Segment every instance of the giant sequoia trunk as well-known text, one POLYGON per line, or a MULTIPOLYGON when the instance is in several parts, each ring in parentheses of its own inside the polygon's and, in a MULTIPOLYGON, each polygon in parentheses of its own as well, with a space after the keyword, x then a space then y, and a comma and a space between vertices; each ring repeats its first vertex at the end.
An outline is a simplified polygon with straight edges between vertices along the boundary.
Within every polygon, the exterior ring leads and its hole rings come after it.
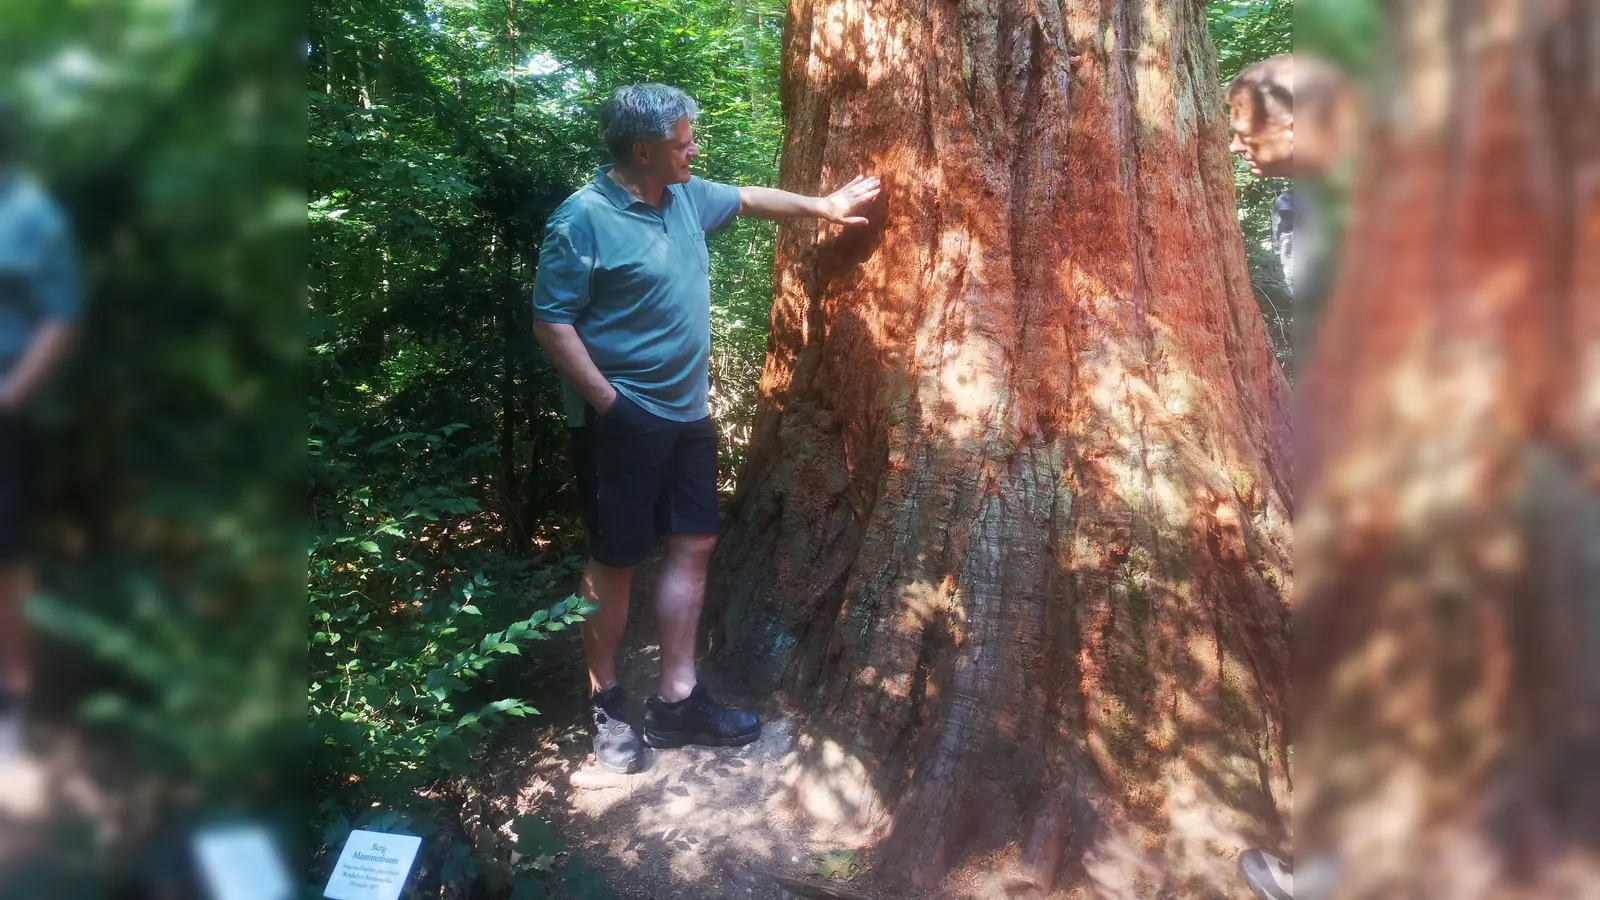
POLYGON ((1297 837, 1308 851, 1338 852, 1348 861, 1341 898, 1593 897, 1600 888, 1600 461, 1600 15, 1593 4, 1418 0, 1394 6, 1385 90, 1375 91, 1367 177, 1355 200, 1343 270, 1308 377, 1309 429, 1316 435, 1298 540, 1301 598, 1297 619, 1297 837))
POLYGON ((1286 393, 1246 277, 1215 60, 1196 0, 793 0, 787 27, 782 91, 787 127, 781 186, 807 195, 828 191, 863 170, 886 181, 877 225, 856 232, 796 223, 780 230, 771 342, 755 436, 712 582, 731 661, 786 697, 805 721, 798 800, 879 827, 878 868, 928 886, 956 867, 1014 867, 1012 886, 1085 884, 1096 897, 1215 896, 1232 891, 1234 856, 1245 845, 1286 842, 1289 516, 1286 393))

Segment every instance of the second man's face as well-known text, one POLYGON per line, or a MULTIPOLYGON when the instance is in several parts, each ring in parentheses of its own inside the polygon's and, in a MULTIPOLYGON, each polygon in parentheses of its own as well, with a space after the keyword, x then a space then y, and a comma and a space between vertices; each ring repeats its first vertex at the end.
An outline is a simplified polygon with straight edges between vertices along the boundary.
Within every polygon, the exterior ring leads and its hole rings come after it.
POLYGON ((1247 95, 1239 95, 1230 100, 1230 122, 1234 135, 1229 151, 1243 156, 1252 174, 1258 177, 1293 177, 1293 123, 1280 123, 1262 120, 1258 123, 1252 101, 1247 95))

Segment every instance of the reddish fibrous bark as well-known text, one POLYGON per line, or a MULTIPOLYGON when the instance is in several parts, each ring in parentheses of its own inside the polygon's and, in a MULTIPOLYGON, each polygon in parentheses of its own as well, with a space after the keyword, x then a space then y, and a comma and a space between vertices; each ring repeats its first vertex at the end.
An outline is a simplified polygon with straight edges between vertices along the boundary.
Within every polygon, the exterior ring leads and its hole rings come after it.
POLYGON ((843 790, 874 836, 877 869, 925 887, 977 862, 1019 869, 1037 889, 1082 884, 1094 897, 1219 896, 1235 891, 1234 858, 1245 845, 1286 845, 1290 499, 1286 387, 1251 294, 1234 204, 1226 121, 1201 3, 1172 1, 793 0, 786 31, 782 90, 787 126, 780 186, 817 195, 866 170, 886 183, 872 226, 852 231, 801 223, 780 228, 770 344, 757 425, 712 580, 712 603, 727 633, 721 659, 778 692, 803 716, 808 778, 864 771, 868 790, 843 790))
POLYGON ((1600 501, 1600 403, 1600 79, 1600 19, 1591 3, 1459 3, 1421 0, 1392 6, 1384 84, 1373 92, 1364 178, 1355 196, 1341 274, 1307 378, 1305 432, 1313 436, 1302 490, 1295 696, 1298 751, 1295 805, 1303 853, 1337 854, 1347 861, 1339 898, 1587 897, 1600 885, 1600 594, 1600 501))

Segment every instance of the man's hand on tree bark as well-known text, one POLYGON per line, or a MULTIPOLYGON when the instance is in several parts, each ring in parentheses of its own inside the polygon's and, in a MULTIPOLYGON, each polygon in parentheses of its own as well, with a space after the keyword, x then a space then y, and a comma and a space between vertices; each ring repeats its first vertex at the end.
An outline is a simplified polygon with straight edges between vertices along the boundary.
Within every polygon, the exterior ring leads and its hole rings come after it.
POLYGON ((866 217, 853 214, 877 198, 881 190, 881 181, 875 177, 859 175, 846 185, 823 199, 822 204, 822 216, 832 222, 845 225, 867 225, 869 221, 866 217))

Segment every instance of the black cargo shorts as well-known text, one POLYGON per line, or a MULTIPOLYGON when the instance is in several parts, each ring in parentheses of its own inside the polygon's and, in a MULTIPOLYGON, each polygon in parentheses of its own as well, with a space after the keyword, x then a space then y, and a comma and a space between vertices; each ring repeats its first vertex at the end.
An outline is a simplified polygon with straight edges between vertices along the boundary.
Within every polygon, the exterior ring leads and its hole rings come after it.
POLYGON ((30 421, 26 412, 0 412, 0 566, 22 560, 26 550, 26 540, 32 507, 33 481, 33 435, 30 421))
POLYGON ((585 408, 585 425, 571 428, 578 489, 593 558, 605 566, 628 569, 642 562, 663 534, 719 534, 720 527, 717 503, 717 428, 710 417, 687 423, 655 416, 619 391, 614 405, 602 416, 591 407, 585 408))

